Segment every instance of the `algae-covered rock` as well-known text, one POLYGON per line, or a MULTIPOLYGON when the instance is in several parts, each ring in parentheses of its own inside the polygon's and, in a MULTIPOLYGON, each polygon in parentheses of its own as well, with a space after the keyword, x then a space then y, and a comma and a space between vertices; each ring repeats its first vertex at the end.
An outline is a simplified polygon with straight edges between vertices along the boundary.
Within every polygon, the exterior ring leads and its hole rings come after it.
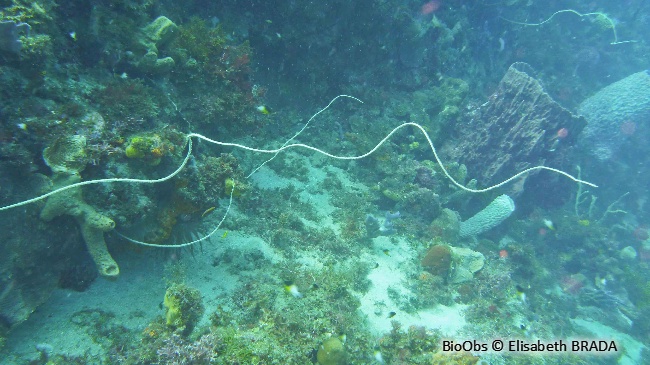
POLYGON ((158 58, 158 54, 152 51, 148 51, 143 57, 138 64, 138 67, 144 72, 154 74, 163 74, 167 73, 173 69, 175 65, 175 61, 170 57, 158 58))
POLYGON ((448 77, 443 79, 442 83, 438 89, 444 96, 445 101, 445 105, 448 105, 456 107, 460 106, 465 99, 469 92, 470 87, 468 83, 461 79, 448 77))
POLYGON ((625 247, 619 251, 619 257, 624 260, 627 261, 634 261, 637 257, 638 256, 637 252, 634 247, 630 246, 625 247))

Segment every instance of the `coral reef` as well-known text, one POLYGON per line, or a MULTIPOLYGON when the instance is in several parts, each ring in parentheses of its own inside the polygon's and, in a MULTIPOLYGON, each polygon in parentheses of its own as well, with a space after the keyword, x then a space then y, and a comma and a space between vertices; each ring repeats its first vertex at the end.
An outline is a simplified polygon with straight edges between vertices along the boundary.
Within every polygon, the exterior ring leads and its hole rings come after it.
MULTIPOLYGON (((431 364, 432 357, 439 345, 441 337, 437 331, 432 331, 423 326, 415 325, 405 328, 397 321, 393 320, 391 323, 391 330, 379 340, 380 346, 381 360, 387 363, 431 364)), ((369 360, 365 359, 363 361, 367 362, 369 360)))
POLYGON ((210 333, 201 336, 197 341, 189 341, 176 334, 172 334, 156 352, 157 359, 160 363, 173 364, 183 364, 189 361, 193 364, 213 364, 217 362, 221 345, 221 339, 214 334, 210 333))
MULTIPOLYGON (((23 363, 209 364, 342 364, 461 364, 588 363, 573 356, 526 356, 453 354, 440 352, 440 335, 427 324, 401 325, 403 318, 441 306, 465 306, 463 336, 501 338, 556 338, 577 333, 572 318, 592 317, 648 343, 648 265, 650 246, 642 231, 647 223, 647 126, 638 120, 620 120, 594 134, 616 132, 606 143, 630 147, 617 149, 609 170, 592 169, 594 153, 572 148, 590 127, 549 98, 572 108, 604 85, 647 67, 648 45, 644 42, 616 45, 609 41, 612 31, 619 31, 622 39, 643 39, 650 22, 645 1, 578 3, 580 11, 594 11, 591 21, 572 22, 559 15, 550 26, 527 26, 502 19, 547 19, 549 3, 517 0, 489 2, 432 1, 425 4, 394 0, 313 2, 102 0, 97 1, 5 0, 0 15, 0 198, 3 206, 43 193, 50 169, 55 187, 96 178, 158 179, 182 162, 187 131, 259 148, 274 148, 295 134, 307 109, 333 95, 344 93, 360 97, 365 104, 342 104, 323 113, 296 140, 342 156, 366 153, 395 126, 405 121, 418 122, 430 135, 451 177, 470 188, 484 186, 536 163, 564 169, 575 160, 609 184, 597 191, 602 201, 613 202, 600 219, 591 217, 596 195, 581 189, 551 190, 557 182, 540 174, 516 181, 506 193, 517 199, 517 213, 486 239, 475 237, 512 214, 512 199, 460 223, 459 215, 485 207, 494 195, 471 195, 446 181, 423 137, 412 126, 399 130, 378 150, 363 160, 334 161, 302 151, 282 153, 249 181, 244 173, 260 164, 255 154, 196 142, 183 172, 160 184, 99 184, 90 189, 70 189, 12 215, 3 213, 0 234, 0 345, 11 329, 35 311, 56 286, 84 291, 94 278, 93 261, 102 275, 115 278, 120 271, 107 249, 104 236, 118 221, 121 233, 138 235, 151 242, 170 243, 193 237, 213 224, 231 192, 235 201, 223 227, 208 249, 170 250, 169 261, 188 261, 190 282, 207 278, 200 291, 178 283, 169 286, 164 296, 136 297, 155 313, 148 319, 136 311, 114 314, 99 309, 77 312, 70 319, 94 344, 76 355, 56 354, 60 349, 41 343, 23 363), (400 274, 404 281, 387 288, 388 301, 361 302, 375 286, 400 274), (358 315, 368 305, 375 305, 376 320, 393 328, 371 333, 368 317, 358 315), (536 207, 535 200, 566 203, 569 193, 577 197, 555 211, 536 207), (524 64, 514 64, 499 85, 499 78, 511 62, 526 60, 542 71, 536 77, 524 64), (400 210, 401 220, 374 218, 366 213, 400 210), (284 281, 295 283, 300 299, 282 290, 284 281), (91 256, 79 249, 79 230, 91 256), (257 108, 268 105, 274 112, 262 115, 257 108), (203 326, 200 318, 205 310, 211 319, 203 326), (346 342, 331 334, 348 333, 346 342), (451 245, 472 244, 472 250, 451 245)), ((135 252, 128 252, 138 280, 160 280, 135 252)), ((618 116, 645 115, 647 100, 633 100, 640 110, 629 111, 615 101, 618 116)), ((632 101, 637 85, 631 82, 621 94, 632 101)), ((596 106, 588 118, 609 116, 596 106)))
POLYGON ((91 94, 92 99, 99 104, 102 113, 108 120, 114 124, 127 124, 121 128, 127 129, 131 132, 150 131, 151 125, 147 122, 160 114, 160 109, 158 96, 154 90, 139 79, 116 79, 108 82, 100 87, 96 88, 91 94))

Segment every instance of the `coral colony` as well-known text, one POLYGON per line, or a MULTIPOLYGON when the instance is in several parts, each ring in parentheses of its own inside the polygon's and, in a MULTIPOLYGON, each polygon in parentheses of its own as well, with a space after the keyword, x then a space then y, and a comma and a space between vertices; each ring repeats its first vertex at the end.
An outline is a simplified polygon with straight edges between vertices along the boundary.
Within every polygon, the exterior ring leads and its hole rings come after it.
MULTIPOLYGON (((436 153, 433 143, 423 127, 415 123, 404 123, 390 131, 374 148, 364 154, 357 156, 337 156, 312 146, 299 143, 290 144, 286 143, 281 148, 268 150, 255 148, 236 143, 224 142, 214 140, 200 134, 192 133, 186 135, 187 147, 188 151, 180 166, 173 173, 158 179, 115 178, 92 180, 75 183, 61 187, 40 196, 6 206, 0 207, 0 211, 11 209, 36 202, 77 187, 94 184, 110 183, 153 184, 168 181, 181 172, 186 166, 191 157, 192 149, 192 138, 196 138, 216 145, 234 147, 257 153, 277 154, 285 150, 293 148, 302 148, 313 151, 334 159, 343 160, 358 160, 369 156, 382 146, 394 134, 400 129, 411 126, 416 128, 423 134, 435 156, 436 161, 447 178, 455 185, 461 189, 473 193, 478 193, 490 191, 508 183, 527 173, 538 170, 545 170, 560 174, 578 183, 598 187, 594 184, 576 178, 566 172, 545 166, 535 166, 522 171, 499 183, 483 189, 472 189, 458 183, 449 173, 436 153)), ((177 245, 157 245, 133 240, 133 242, 149 246, 165 248, 178 247, 183 247, 200 242, 208 238, 218 230, 220 223, 211 233, 197 240, 177 245)), ((399 217, 399 212, 393 214, 387 213, 384 223, 377 230, 386 235, 392 233, 392 219, 399 217)), ((511 199, 507 197, 501 199, 506 201, 504 212, 510 213, 515 209, 511 199)), ((334 99, 323 109, 319 113, 328 108, 338 97, 351 97, 346 95, 341 95, 334 99)), ((493 206, 500 206, 500 199, 493 206)), ((232 195, 228 208, 232 204, 232 195)), ((503 220, 503 213, 498 219, 503 220)), ((491 216, 490 212, 485 215, 491 216)), ((488 224, 495 227, 495 224, 488 224)))

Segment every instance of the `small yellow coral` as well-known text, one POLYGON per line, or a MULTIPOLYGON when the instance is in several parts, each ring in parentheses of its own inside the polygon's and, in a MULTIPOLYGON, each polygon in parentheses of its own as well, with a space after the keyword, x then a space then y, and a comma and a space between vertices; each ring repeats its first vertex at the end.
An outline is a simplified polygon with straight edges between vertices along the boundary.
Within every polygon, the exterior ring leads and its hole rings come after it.
POLYGON ((181 314, 181 310, 179 298, 175 297, 173 293, 169 289, 165 295, 163 305, 167 308, 166 315, 166 324, 170 326, 182 326, 181 314))
POLYGON ((125 149, 125 153, 128 158, 137 159, 143 159, 146 164, 153 166, 158 165, 161 161, 161 159, 168 150, 162 140, 160 136, 156 134, 151 135, 135 136, 131 138, 128 145, 125 149))
POLYGON ((140 158, 144 157, 144 154, 135 147, 132 145, 126 146, 125 153, 128 158, 140 158))

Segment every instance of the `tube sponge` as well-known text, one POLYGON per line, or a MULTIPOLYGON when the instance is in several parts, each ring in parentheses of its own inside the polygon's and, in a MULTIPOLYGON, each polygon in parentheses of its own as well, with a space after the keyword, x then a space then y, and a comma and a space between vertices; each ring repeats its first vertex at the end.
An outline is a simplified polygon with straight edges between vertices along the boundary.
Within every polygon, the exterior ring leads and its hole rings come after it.
MULTIPOLYGON (((113 259, 107 249, 103 233, 111 230, 116 226, 113 220, 97 212, 94 208, 83 201, 82 193, 80 188, 72 188, 61 193, 50 196, 40 214, 41 219, 45 221, 50 221, 55 218, 62 215, 68 215, 74 217, 81 229, 81 232, 89 252, 97 267, 99 274, 106 277, 113 278, 119 276, 119 267, 113 259)), ((55 187, 61 187, 73 184, 81 181, 80 175, 76 174, 55 173, 53 178, 55 187)))
POLYGON ((469 219, 460 223, 460 237, 464 237, 475 236, 494 228, 510 216, 515 209, 515 205, 513 200, 509 196, 504 194, 496 198, 485 208, 469 219))

